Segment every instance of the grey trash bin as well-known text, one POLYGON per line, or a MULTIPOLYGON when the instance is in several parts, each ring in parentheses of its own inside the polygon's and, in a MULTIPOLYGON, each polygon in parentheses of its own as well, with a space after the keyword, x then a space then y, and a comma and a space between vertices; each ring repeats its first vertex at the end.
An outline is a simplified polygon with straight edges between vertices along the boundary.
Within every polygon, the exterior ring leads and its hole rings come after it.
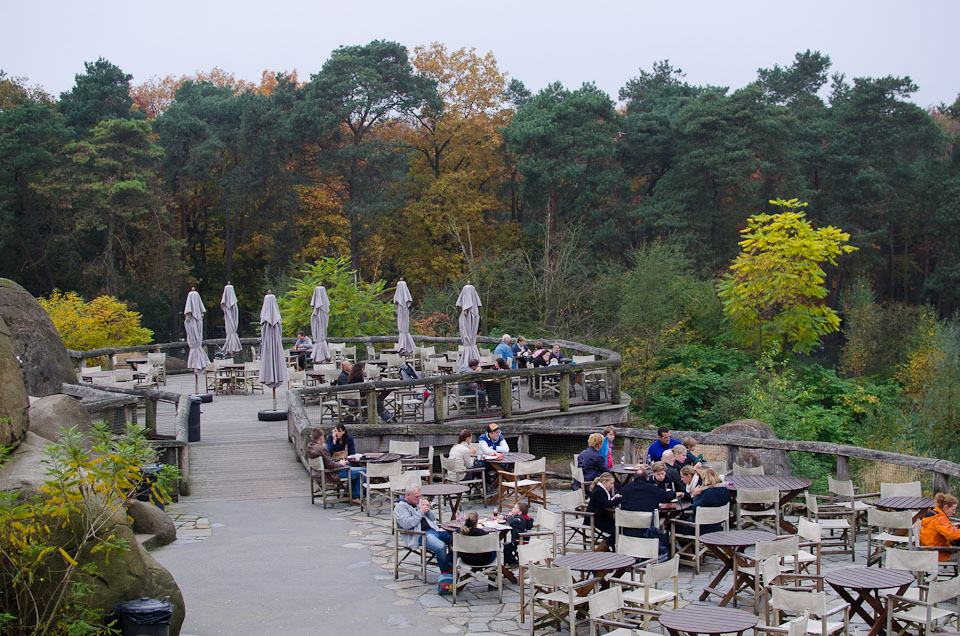
POLYGON ((114 606, 114 614, 117 618, 122 636, 168 636, 173 609, 173 605, 165 600, 160 600, 143 597, 137 600, 118 603, 114 606))
POLYGON ((202 400, 202 396, 190 396, 191 402, 188 423, 188 442, 197 442, 201 441, 200 413, 200 407, 202 400))

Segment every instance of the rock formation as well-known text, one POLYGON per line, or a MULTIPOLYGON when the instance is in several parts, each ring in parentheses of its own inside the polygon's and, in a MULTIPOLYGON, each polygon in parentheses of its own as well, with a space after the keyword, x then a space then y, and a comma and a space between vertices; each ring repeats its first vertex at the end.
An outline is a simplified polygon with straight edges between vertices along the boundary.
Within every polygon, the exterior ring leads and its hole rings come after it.
MULTIPOLYGON (((738 465, 751 466, 763 465, 765 474, 791 475, 792 471, 789 457, 785 451, 770 449, 755 449, 739 448, 738 465)), ((766 439, 777 439, 776 435, 770 426, 758 420, 750 419, 743 419, 734 421, 716 428, 710 432, 719 434, 766 439)))
POLYGON ((10 332, 4 320, 0 317, 0 447, 9 447, 16 446, 24 439, 29 425, 28 414, 29 401, 23 382, 18 362, 11 343, 10 332))

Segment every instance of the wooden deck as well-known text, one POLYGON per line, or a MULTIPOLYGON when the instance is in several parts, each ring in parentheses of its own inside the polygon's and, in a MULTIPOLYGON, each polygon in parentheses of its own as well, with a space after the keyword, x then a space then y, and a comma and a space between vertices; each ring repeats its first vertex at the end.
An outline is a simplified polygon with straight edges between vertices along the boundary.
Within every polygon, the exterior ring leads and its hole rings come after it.
MULTIPOLYGON (((201 442, 190 443, 191 491, 188 501, 210 501, 304 497, 309 494, 307 476, 302 466, 295 459, 293 447, 287 440, 286 421, 262 422, 257 419, 257 411, 272 408, 271 394, 257 395, 217 395, 212 403, 201 404, 201 442)), ((166 388, 171 391, 188 394, 193 393, 194 379, 192 375, 169 376, 166 388)), ((161 433, 173 434, 173 418, 158 412, 158 428, 161 433)), ((286 393, 283 387, 277 389, 277 404, 279 409, 286 409, 286 393)))

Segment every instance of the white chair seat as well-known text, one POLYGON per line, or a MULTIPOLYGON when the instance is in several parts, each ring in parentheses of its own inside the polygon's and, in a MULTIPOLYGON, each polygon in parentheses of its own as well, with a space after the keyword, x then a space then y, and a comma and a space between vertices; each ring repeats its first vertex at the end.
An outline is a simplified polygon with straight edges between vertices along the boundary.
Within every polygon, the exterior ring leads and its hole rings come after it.
POLYGON ((872 536, 872 540, 877 541, 889 542, 904 543, 909 543, 909 537, 900 535, 894 535, 887 532, 882 532, 872 536))
MULTIPOLYGON (((548 593, 542 593, 537 595, 538 602, 554 602, 563 604, 567 604, 569 601, 569 596, 565 591, 560 590, 548 593)), ((579 605, 590 601, 588 596, 579 597, 577 595, 574 599, 574 604, 579 605)))
POLYGON ((802 549, 797 552, 797 562, 802 563, 817 562, 817 556, 810 552, 802 549))
MULTIPOLYGON (((927 615, 927 608, 920 606, 916 606, 908 610, 895 612, 894 615, 896 619, 907 620, 914 623, 925 624, 927 615)), ((932 621, 936 621, 945 617, 955 614, 955 612, 935 607, 930 609, 930 616, 932 621)))
POLYGON ((841 529, 846 530, 850 529, 850 523, 845 519, 828 519, 822 518, 818 520, 818 522, 824 530, 834 530, 841 529))
POLYGON ((840 502, 837 504, 846 508, 850 510, 851 506, 858 512, 865 511, 873 507, 863 501, 858 500, 853 502, 840 502))
MULTIPOLYGON (((810 618, 807 627, 807 634, 821 634, 823 626, 822 621, 810 618)), ((843 630, 844 624, 843 622, 835 621, 827 621, 827 634, 831 634, 843 630)), ((785 622, 780 627, 785 631, 789 628, 790 622, 785 622)))
MULTIPOLYGON (((671 590, 649 589, 649 594, 648 598, 650 604, 658 604, 672 599, 676 596, 671 590)), ((634 590, 632 591, 623 593, 623 600, 629 603, 644 604, 644 590, 634 590)))

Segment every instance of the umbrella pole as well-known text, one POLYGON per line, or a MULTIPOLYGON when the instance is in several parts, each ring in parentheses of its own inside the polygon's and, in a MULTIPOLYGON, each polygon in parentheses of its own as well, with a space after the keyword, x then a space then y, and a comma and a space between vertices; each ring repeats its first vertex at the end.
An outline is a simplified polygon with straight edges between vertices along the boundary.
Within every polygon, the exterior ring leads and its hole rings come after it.
POLYGON ((276 403, 276 387, 273 387, 272 391, 273 393, 273 410, 275 411, 277 410, 276 403))
POLYGON ((199 393, 198 392, 198 381, 199 375, 195 373, 195 394, 199 393))

